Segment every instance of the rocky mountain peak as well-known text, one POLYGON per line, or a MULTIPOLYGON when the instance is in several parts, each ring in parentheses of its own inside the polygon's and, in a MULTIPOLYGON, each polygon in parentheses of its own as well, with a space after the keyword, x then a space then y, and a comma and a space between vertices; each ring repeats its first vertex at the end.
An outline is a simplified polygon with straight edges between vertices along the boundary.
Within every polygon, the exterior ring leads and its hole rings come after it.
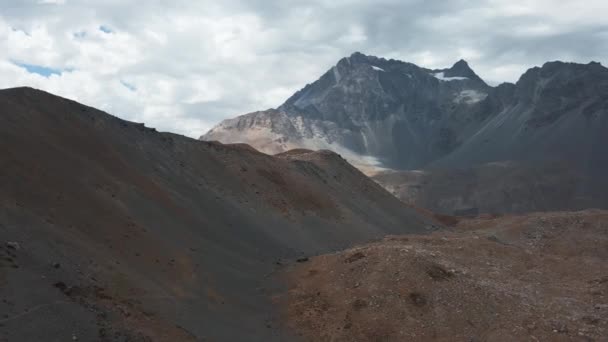
POLYGON ((264 151, 275 153, 279 150, 297 147, 313 149, 326 148, 348 156, 349 161, 356 163, 363 159, 365 164, 416 167, 450 151, 458 145, 458 138, 453 131, 483 117, 474 113, 481 111, 481 105, 489 94, 488 86, 478 77, 463 59, 450 68, 439 70, 426 69, 411 63, 367 55, 357 51, 348 57, 343 58, 317 80, 298 91, 275 111, 261 112, 240 117, 238 122, 228 121, 208 133, 202 139, 232 142, 238 141, 249 143, 264 151), (423 152, 411 152, 414 145, 427 146, 423 152), (423 132, 418 136, 412 136, 411 131, 423 132))
POLYGON ((356 51, 351 54, 349 58, 352 60, 365 60, 369 57, 368 56, 360 52, 356 51))
POLYGON ((583 77, 604 78, 608 77, 608 69, 597 62, 591 62, 587 64, 557 61, 545 62, 541 67, 535 67, 528 70, 523 74, 518 82, 519 83, 531 81, 536 81, 540 79, 558 79, 565 81, 583 77))
MULTIPOLYGON (((517 96, 521 101, 539 103, 536 107, 547 113, 552 111, 552 116, 558 116, 557 112, 568 102, 573 101, 577 103, 581 101, 599 101, 603 103, 607 100, 605 94, 608 94, 608 69, 596 62, 585 64, 556 61, 552 61, 544 64, 540 67, 531 68, 521 76, 517 83, 517 96)), ((603 109, 603 104, 598 106, 603 109)))
POLYGON ((462 59, 457 62, 449 69, 445 72, 448 74, 452 74, 448 76, 459 76, 468 77, 477 76, 473 70, 471 69, 469 65, 465 60, 462 59))
POLYGON ((469 65, 467 61, 460 59, 451 68, 434 70, 435 75, 441 75, 442 78, 454 79, 467 80, 471 80, 475 82, 480 84, 485 85, 485 83, 473 70, 469 65))
MULTIPOLYGON (((297 92, 275 111, 260 112, 226 123, 201 138, 226 142, 246 142, 265 152, 276 153, 292 148, 325 149, 336 151, 355 164, 364 164, 393 169, 416 169, 432 165, 455 165, 493 161, 506 150, 502 147, 505 141, 517 145, 523 155, 529 155, 530 146, 523 146, 528 136, 513 141, 513 132, 532 135, 539 127, 550 127, 564 117, 586 126, 586 119, 603 118, 608 111, 608 70, 598 63, 581 64, 553 62, 531 69, 515 84, 506 83, 496 87, 489 86, 476 74, 467 61, 461 59, 446 69, 428 69, 406 62, 366 55, 357 51, 348 57, 343 58, 317 80, 297 92), (501 140, 495 137, 502 133, 501 140)), ((560 138, 548 144, 545 136, 537 145, 559 150, 560 138)), ((504 158, 518 160, 520 153, 509 153, 504 158)), ((544 152, 539 148, 538 156, 543 156, 544 152)))

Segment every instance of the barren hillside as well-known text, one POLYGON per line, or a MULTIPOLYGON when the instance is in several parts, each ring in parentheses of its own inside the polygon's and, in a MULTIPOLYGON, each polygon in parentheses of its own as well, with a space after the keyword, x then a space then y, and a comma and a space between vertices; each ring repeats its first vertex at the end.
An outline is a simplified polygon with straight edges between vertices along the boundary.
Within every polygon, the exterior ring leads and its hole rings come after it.
POLYGON ((228 146, 159 132, 140 124, 124 121, 84 105, 29 88, 0 90, 0 235, 2 258, 0 265, 0 341, 79 341, 284 340, 283 332, 278 329, 269 296, 282 285, 269 276, 281 265, 305 256, 336 250, 391 234, 430 231, 438 226, 405 206, 333 152, 311 152, 300 157, 271 157, 244 145, 228 146))
POLYGON ((608 211, 583 211, 579 212, 542 213, 520 216, 486 217, 462 220, 450 231, 421 236, 393 236, 379 242, 352 248, 342 252, 320 256, 290 269, 284 273, 290 284, 288 293, 275 299, 283 307, 287 322, 307 340, 316 341, 606 341, 608 333, 608 211))

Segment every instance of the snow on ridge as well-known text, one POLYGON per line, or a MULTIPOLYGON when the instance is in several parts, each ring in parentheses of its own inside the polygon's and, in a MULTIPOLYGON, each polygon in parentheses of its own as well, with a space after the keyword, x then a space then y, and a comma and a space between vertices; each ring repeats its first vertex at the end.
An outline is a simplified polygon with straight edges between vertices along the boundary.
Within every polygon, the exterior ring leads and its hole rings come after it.
POLYGON ((337 67, 334 66, 332 69, 334 76, 335 79, 337 83, 339 83, 341 79, 341 75, 337 67))
POLYGON ((485 100, 488 95, 488 94, 476 91, 477 90, 470 89, 468 90, 464 90, 457 94, 453 101, 456 103, 461 103, 472 104, 480 102, 484 100, 485 100))
POLYGON ((373 65, 371 66, 374 70, 378 71, 385 72, 385 70, 379 67, 373 65))
POLYGON ((467 80, 470 78, 464 77, 445 77, 444 72, 440 72, 438 73, 430 74, 441 81, 448 81, 463 80, 467 80))

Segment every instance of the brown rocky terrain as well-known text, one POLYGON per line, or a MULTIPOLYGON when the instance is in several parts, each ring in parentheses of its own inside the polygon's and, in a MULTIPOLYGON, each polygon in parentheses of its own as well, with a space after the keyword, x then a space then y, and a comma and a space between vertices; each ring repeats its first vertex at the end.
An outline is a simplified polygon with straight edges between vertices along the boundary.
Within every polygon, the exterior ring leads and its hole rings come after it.
POLYGON ((119 119, 89 107, 30 88, 0 90, 0 341, 409 341, 603 341, 608 335, 608 212, 598 210, 481 217, 465 219, 405 205, 334 152, 297 149, 270 157, 245 144, 228 145, 194 140, 119 119))
POLYGON ((90 107, 30 88, 0 90, 0 299, 0 341, 257 341, 290 340, 290 333, 280 330, 270 295, 280 290, 282 284, 270 275, 283 265, 310 255, 331 252, 391 234, 421 233, 441 226, 410 209, 334 153, 325 151, 275 157, 263 154, 248 146, 204 142, 168 133, 160 133, 141 124, 124 121, 90 107))
POLYGON ((283 274, 289 282, 289 291, 275 300, 283 306, 287 321, 305 340, 316 341, 605 341, 608 337, 608 211, 590 210, 581 212, 537 213, 527 215, 489 216, 470 219, 452 219, 453 229, 427 235, 391 236, 382 241, 353 248, 341 252, 319 256, 289 269, 283 274))

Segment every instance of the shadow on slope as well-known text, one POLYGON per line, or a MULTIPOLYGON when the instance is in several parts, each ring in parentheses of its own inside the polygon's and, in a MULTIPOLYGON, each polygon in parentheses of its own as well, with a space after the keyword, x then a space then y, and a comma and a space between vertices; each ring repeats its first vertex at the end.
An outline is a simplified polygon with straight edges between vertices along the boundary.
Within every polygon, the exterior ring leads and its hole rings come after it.
POLYGON ((591 177, 574 164, 563 161, 559 162, 520 162, 507 161, 484 164, 472 167, 448 169, 433 169, 418 171, 387 171, 376 174, 372 178, 404 202, 439 213, 454 215, 474 216, 480 213, 518 213, 542 211, 578 210, 588 208, 608 208, 608 195, 603 191, 606 187, 597 182, 598 177, 591 177))

